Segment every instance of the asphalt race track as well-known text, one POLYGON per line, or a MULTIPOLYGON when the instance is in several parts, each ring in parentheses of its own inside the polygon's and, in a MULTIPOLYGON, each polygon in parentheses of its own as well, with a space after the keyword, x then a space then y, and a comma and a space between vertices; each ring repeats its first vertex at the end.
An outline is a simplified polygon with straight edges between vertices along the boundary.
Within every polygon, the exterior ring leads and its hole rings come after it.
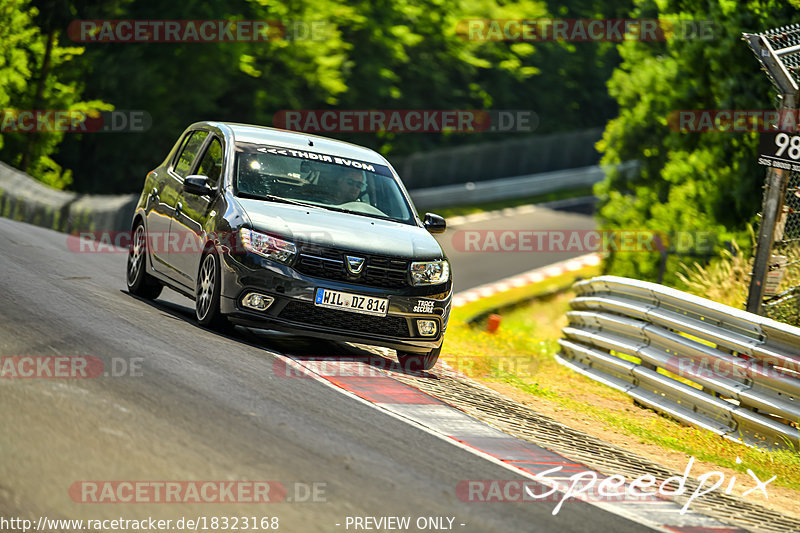
POLYGON ((553 517, 551 503, 467 503, 455 497, 457 483, 471 479, 516 479, 515 473, 311 379, 286 379, 273 371, 277 353, 328 355, 348 354, 346 346, 280 336, 263 335, 239 328, 234 339, 194 326, 191 302, 169 290, 155 303, 135 299, 124 290, 125 253, 78 253, 68 249, 66 235, 0 218, 0 356, 93 356, 125 376, 102 376, 95 379, 0 379, 0 448, 5 456, 0 465, 0 515, 34 518, 164 518, 230 516, 278 517, 281 532, 346 531, 347 516, 454 517, 453 530, 468 532, 591 531, 638 532, 647 528, 588 504, 572 501, 553 517), (84 503, 69 492, 74 483, 88 480, 164 480, 277 481, 288 489, 284 502, 263 504, 84 503))
POLYGON ((454 290, 458 292, 592 252, 600 251, 593 249, 570 249, 565 245, 562 252, 556 244, 551 247, 544 235, 541 241, 543 250, 537 249, 539 244, 538 237, 531 232, 546 232, 565 238, 564 243, 568 242, 569 236, 573 234, 581 236, 588 230, 593 230, 597 227, 594 218, 586 214, 554 210, 536 206, 528 206, 522 209, 512 211, 506 214, 496 213, 467 217, 454 225, 448 219, 448 231, 436 237, 453 265, 454 290), (500 241, 495 249, 488 237, 488 233, 500 241), (467 232, 478 233, 477 238, 465 241, 467 232), (503 236, 507 232, 509 237, 503 242, 503 236), (503 250, 502 244, 513 251, 503 250), (531 250, 525 250, 526 244, 531 250))

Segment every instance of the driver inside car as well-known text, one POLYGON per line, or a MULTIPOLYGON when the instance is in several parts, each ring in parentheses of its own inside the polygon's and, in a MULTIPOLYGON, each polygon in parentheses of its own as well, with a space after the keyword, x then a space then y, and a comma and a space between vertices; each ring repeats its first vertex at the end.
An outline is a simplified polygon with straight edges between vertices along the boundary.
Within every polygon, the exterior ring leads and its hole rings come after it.
POLYGON ((337 176, 331 198, 333 204, 342 204, 358 200, 364 186, 364 175, 360 170, 354 169, 346 169, 337 176))

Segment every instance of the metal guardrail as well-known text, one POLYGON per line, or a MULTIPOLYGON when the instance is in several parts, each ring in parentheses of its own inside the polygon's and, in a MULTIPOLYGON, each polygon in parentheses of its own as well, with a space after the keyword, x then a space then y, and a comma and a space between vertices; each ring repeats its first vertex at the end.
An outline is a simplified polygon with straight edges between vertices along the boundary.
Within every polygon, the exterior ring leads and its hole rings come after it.
POLYGON ((122 231, 129 230, 138 195, 84 195, 52 189, 19 170, 0 162, 0 216, 63 232, 92 231, 100 230, 113 231, 122 231))
POLYGON ((603 127, 591 129, 548 134, 514 135, 503 140, 471 143, 463 145, 444 147, 403 156, 391 156, 387 157, 410 190, 491 180, 551 172, 559 170, 597 165, 601 157, 594 145, 602 139, 603 127))
POLYGON ((626 393, 639 403, 688 424, 704 428, 728 439, 752 445, 800 449, 800 329, 654 283, 613 276, 601 276, 575 284, 577 295, 570 303, 569 325, 564 328, 557 360, 575 371, 626 393))
MULTIPOLYGON (((434 207, 444 207, 475 204, 536 195, 594 185, 605 178, 605 169, 598 165, 578 168, 485 181, 473 182, 420 189, 409 190, 416 207, 421 210, 434 207)), ((639 165, 638 161, 629 161, 617 166, 619 172, 638 172, 639 165)))
MULTIPOLYGON (((64 232, 89 231, 124 231, 129 229, 138 195, 79 195, 75 193, 55 190, 14 168, 0 162, 0 216, 64 232)), ((410 193, 418 209, 484 202, 553 192, 596 183, 605 177, 603 168, 596 166, 496 180, 432 188, 411 190, 410 193)), ((637 171, 638 162, 621 163, 618 167, 620 172, 637 171)))

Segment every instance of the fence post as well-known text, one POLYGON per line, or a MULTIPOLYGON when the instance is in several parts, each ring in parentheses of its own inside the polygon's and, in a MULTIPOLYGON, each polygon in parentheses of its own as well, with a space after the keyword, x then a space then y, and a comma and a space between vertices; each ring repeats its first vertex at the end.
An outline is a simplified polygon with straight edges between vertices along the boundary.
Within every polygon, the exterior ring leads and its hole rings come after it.
POLYGON ((763 298, 764 285, 769 269, 769 262, 771 257, 775 234, 775 229, 782 207, 788 180, 788 173, 781 170, 770 168, 767 173, 765 196, 763 204, 762 215, 756 246, 756 250, 749 287, 746 310, 751 313, 760 314, 763 298))

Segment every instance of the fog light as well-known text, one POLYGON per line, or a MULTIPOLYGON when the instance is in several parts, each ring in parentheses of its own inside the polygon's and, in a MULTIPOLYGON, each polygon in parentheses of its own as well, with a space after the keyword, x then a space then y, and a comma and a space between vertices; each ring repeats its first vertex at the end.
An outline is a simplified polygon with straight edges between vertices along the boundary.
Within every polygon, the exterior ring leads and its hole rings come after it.
POLYGON ((432 320, 417 320, 417 325, 420 335, 425 336, 433 336, 437 333, 437 328, 436 321, 432 320))
POLYGON ((256 293, 247 293, 242 300, 242 306, 259 311, 265 311, 273 302, 275 298, 256 293))

